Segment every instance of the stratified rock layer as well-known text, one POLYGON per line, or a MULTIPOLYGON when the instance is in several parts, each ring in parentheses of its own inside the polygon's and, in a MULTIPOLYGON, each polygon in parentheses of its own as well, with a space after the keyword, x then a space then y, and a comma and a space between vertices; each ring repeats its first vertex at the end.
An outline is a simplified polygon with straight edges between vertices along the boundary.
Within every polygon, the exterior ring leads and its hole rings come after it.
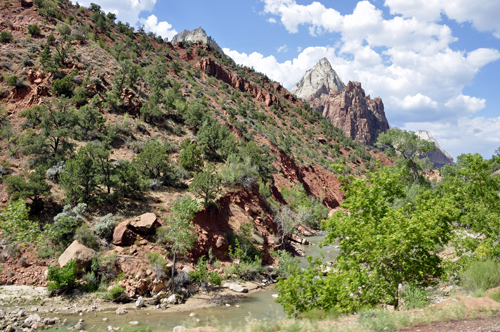
POLYGON ((334 125, 344 131, 346 135, 354 139, 370 145, 374 144, 379 134, 389 129, 389 125, 385 115, 383 102, 381 98, 377 97, 373 99, 366 95, 359 82, 349 82, 347 86, 340 92, 333 91, 329 94, 323 94, 318 97, 314 97, 306 98, 312 107, 321 112, 323 116, 331 120, 334 125))
POLYGON ((423 157, 428 157, 433 162, 435 167, 439 168, 447 164, 452 165, 453 163, 453 157, 447 152, 441 148, 436 140, 429 131, 419 130, 414 133, 421 138, 427 141, 434 143, 436 147, 436 151, 428 155, 421 156, 423 157))
POLYGON ((184 41, 196 42, 197 41, 202 42, 209 45, 219 52, 220 54, 224 54, 224 53, 218 44, 209 36, 206 33, 201 27, 199 27, 191 31, 187 30, 183 30, 182 32, 178 34, 173 37, 171 43, 174 44, 184 41))
POLYGON ((366 95, 359 82, 349 82, 347 86, 342 82, 326 58, 322 58, 315 67, 307 71, 304 76, 290 91, 298 97, 303 98, 315 109, 321 112, 323 116, 331 120, 334 125, 344 131, 346 135, 354 139, 370 145, 375 143, 379 133, 383 132, 390 128, 385 115, 382 99, 379 97, 372 99, 366 95))

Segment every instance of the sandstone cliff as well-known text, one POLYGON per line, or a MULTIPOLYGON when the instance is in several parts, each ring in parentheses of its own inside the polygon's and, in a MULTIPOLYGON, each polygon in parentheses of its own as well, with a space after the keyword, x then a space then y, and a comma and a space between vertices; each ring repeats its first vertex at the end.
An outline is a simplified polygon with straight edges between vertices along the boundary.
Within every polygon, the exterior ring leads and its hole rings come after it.
POLYGON ((218 44, 209 36, 207 36, 206 32, 200 27, 191 31, 187 30, 183 30, 182 32, 178 34, 173 37, 171 43, 175 45, 176 44, 183 41, 187 41, 194 42, 198 41, 209 45, 221 54, 225 54, 224 53, 218 44))
POLYGON ((367 97, 359 82, 350 82, 345 86, 335 72, 326 58, 323 58, 314 68, 306 72, 304 76, 290 91, 297 96, 306 99, 314 109, 322 113, 322 115, 331 120, 334 125, 342 130, 353 139, 357 140, 370 145, 374 144, 379 134, 389 129, 389 125, 385 115, 382 99, 378 97, 371 99, 369 95, 367 97))
POLYGON ((436 147, 436 151, 429 155, 423 156, 424 157, 428 157, 434 163, 435 167, 439 168, 447 164, 453 165, 453 157, 447 152, 441 148, 436 140, 432 135, 430 131, 419 130, 414 133, 421 138, 427 141, 434 143, 436 147))
POLYGON ((345 84, 341 80, 327 59, 328 58, 322 58, 316 65, 315 67, 307 71, 300 81, 289 91, 297 96, 297 97, 306 99, 310 97, 318 97, 324 94, 328 94, 334 91, 341 91, 345 88, 345 84))

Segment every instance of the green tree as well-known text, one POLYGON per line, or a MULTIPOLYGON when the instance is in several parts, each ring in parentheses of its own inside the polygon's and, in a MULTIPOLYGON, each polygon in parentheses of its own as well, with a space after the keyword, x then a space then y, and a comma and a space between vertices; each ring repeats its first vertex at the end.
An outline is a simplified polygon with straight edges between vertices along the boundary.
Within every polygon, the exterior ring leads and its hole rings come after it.
POLYGON ((87 203, 92 201, 96 195, 98 195, 100 191, 97 175, 98 171, 99 171, 94 162, 93 155, 93 146, 90 144, 79 148, 74 157, 66 161, 65 168, 65 172, 61 174, 60 184, 66 191, 66 199, 71 203, 83 202, 87 203))
POLYGON ((191 139, 187 138, 181 144, 182 151, 180 152, 178 160, 179 166, 189 171, 198 171, 202 169, 203 165, 203 161, 201 157, 202 153, 201 149, 200 149, 196 143, 191 143, 191 139))
POLYGON ((194 200, 185 198, 175 202, 170 210, 170 214, 168 215, 166 223, 168 228, 164 234, 165 238, 169 243, 170 252, 173 258, 172 274, 171 277, 173 278, 175 274, 175 267, 177 254, 185 254, 192 249, 196 238, 196 234, 194 231, 194 227, 191 223, 195 216, 195 214, 199 209, 198 203, 194 200))
POLYGON ((369 173, 370 180, 350 178, 351 183, 345 186, 346 199, 341 206, 351 213, 340 211, 325 221, 322 227, 328 231, 323 244, 339 242, 341 252, 331 270, 337 271, 330 273, 323 279, 314 278, 318 273, 314 266, 303 272, 298 270, 289 279, 280 281, 277 288, 280 293, 279 301, 283 304, 287 313, 292 315, 298 311, 309 310, 314 308, 328 310, 334 308, 343 312, 355 312, 363 308, 381 304, 393 305, 397 310, 401 294, 397 291, 400 284, 419 286, 428 284, 443 274, 441 259, 435 252, 436 245, 446 245, 452 236, 452 222, 456 220, 458 212, 451 199, 444 197, 435 197, 428 191, 424 191, 419 194, 413 208, 402 207, 397 209, 391 207, 394 199, 404 195, 402 182, 403 170, 392 172, 385 168, 378 173, 369 173))
POLYGON ((155 140, 148 140, 143 149, 137 156, 135 163, 137 164, 143 175, 150 179, 161 179, 167 185, 172 168, 170 159, 167 153, 167 146, 155 140))
POLYGON ((206 118, 203 124, 199 130, 196 137, 196 141, 205 148, 205 153, 208 158, 213 160, 220 158, 225 159, 229 154, 236 153, 236 146, 234 137, 225 125, 221 125, 218 121, 211 118, 206 118))
POLYGON ((64 160, 72 154, 75 144, 69 141, 70 134, 73 128, 74 120, 74 107, 71 106, 68 99, 64 98, 60 98, 55 105, 51 105, 48 107, 44 105, 41 111, 40 133, 36 135, 29 134, 24 137, 25 153, 30 154, 34 154, 43 156, 49 159, 49 166, 53 165, 60 161, 64 160))
POLYGON ((399 152, 401 157, 406 161, 407 168, 412 171, 414 180, 417 183, 419 179, 419 172, 418 161, 421 154, 429 154, 435 151, 436 147, 434 143, 422 139, 412 131, 406 131, 396 128, 392 128, 383 133, 379 134, 376 145, 380 147, 384 147, 399 152))
POLYGON ((43 210, 44 205, 43 200, 44 196, 50 195, 50 190, 52 186, 46 182, 46 168, 40 165, 35 171, 29 173, 27 177, 28 181, 25 180, 24 176, 20 175, 16 176, 11 176, 6 179, 7 191, 12 200, 25 199, 31 199, 31 209, 35 214, 43 210))
POLYGON ((40 229, 38 223, 29 219, 29 208, 23 200, 9 200, 4 210, 0 210, 0 229, 2 232, 4 237, 12 241, 19 241, 34 242, 37 238, 40 232, 40 229))
POLYGON ((189 190, 196 196, 204 200, 204 206, 207 207, 217 196, 221 191, 221 181, 218 174, 214 174, 215 170, 214 166, 207 166, 202 172, 196 173, 191 184, 189 186, 189 190))
POLYGON ((105 124, 106 120, 100 111, 96 108, 94 104, 90 105, 87 104, 83 106, 75 112, 75 126, 73 132, 73 137, 83 140, 89 140, 98 138, 100 133, 102 133, 105 129, 105 124))
POLYGON ((52 88, 52 93, 58 96, 73 97, 74 85, 72 81, 71 75, 66 75, 64 78, 60 79, 55 79, 52 88))

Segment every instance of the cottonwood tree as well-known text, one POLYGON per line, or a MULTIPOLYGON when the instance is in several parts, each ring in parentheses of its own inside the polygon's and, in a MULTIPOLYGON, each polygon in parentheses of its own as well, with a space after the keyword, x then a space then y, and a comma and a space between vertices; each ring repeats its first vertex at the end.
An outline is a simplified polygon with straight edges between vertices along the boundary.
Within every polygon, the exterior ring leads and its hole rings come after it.
POLYGON ((406 162, 407 166, 412 172, 414 181, 418 183, 419 177, 419 168, 418 161, 421 154, 429 154, 435 151, 436 147, 434 143, 422 139, 412 131, 406 131, 396 128, 392 128, 383 133, 379 134, 376 145, 380 147, 387 148, 399 153, 406 162))
POLYGON ((340 253, 332 267, 332 271, 324 279, 314 264, 304 271, 298 270, 287 279, 279 282, 277 288, 280 295, 278 300, 289 315, 313 309, 336 309, 342 312, 356 312, 362 308, 381 304, 392 305, 397 309, 399 305, 399 284, 406 284, 424 287, 443 274, 441 259, 435 252, 436 245, 446 245, 452 237, 452 222, 456 220, 459 211, 449 197, 435 197, 428 191, 420 192, 413 208, 403 207, 396 209, 391 207, 394 199, 404 195, 404 187, 402 183, 403 170, 395 172, 385 168, 378 173, 369 173, 371 179, 350 179, 351 183, 345 186, 346 199, 341 206, 350 212, 339 211, 323 223, 323 228, 328 232, 322 245, 339 241, 340 253))

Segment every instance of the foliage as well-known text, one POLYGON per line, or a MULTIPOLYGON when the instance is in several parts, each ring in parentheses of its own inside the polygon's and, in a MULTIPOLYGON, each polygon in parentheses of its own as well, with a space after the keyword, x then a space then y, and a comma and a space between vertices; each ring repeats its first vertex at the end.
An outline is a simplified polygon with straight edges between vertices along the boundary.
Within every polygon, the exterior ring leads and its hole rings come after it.
POLYGON ((58 266, 48 266, 48 273, 47 278, 49 282, 47 286, 48 290, 55 290, 60 289, 64 287, 74 287, 76 283, 77 267, 76 260, 72 259, 67 262, 67 263, 62 269, 58 266))
POLYGON ((146 142, 143 150, 137 155, 136 162, 140 169, 143 175, 150 179, 161 179, 164 184, 167 184, 169 179, 170 173, 172 168, 170 159, 167 153, 168 148, 166 144, 163 144, 156 140, 150 140, 146 142))
POLYGON ((341 252, 332 268, 340 272, 328 274, 324 279, 314 279, 318 273, 314 264, 305 271, 298 270, 279 285, 281 302, 288 314, 316 308, 324 310, 335 308, 342 312, 353 312, 382 303, 398 307, 400 296, 398 289, 399 284, 408 284, 419 286, 429 284, 431 280, 444 274, 441 259, 434 252, 436 245, 445 245, 452 236, 452 223, 459 214, 449 197, 435 198, 428 192, 423 192, 418 195, 414 207, 403 207, 395 209, 391 207, 395 198, 404 195, 402 180, 405 171, 391 172, 386 167, 378 173, 368 173, 371 180, 349 178, 351 182, 345 186, 346 200, 340 205, 351 212, 339 211, 324 222, 323 227, 328 233, 323 244, 339 242, 341 252), (295 294, 290 293, 293 288, 295 294))
POLYGON ((252 185, 256 182, 259 174, 256 167, 254 167, 250 158, 248 157, 243 160, 239 155, 233 154, 229 156, 225 165, 219 173, 220 178, 223 179, 226 185, 239 186, 247 189, 251 189, 252 185))
POLYGON ((65 172, 65 163, 62 161, 47 169, 46 174, 46 178, 49 180, 57 183, 61 174, 65 172))
POLYGON ((189 189, 195 196, 203 199, 205 207, 208 207, 210 203, 214 200, 221 191, 221 181, 218 174, 212 174, 215 172, 215 168, 209 165, 201 172, 195 174, 193 180, 189 186, 189 189))
POLYGON ((28 28, 28 33, 33 36, 37 36, 40 35, 40 31, 41 31, 39 27, 35 24, 33 25, 29 25, 28 28))
POLYGON ((179 166, 189 171, 197 171, 201 170, 203 166, 203 162, 201 158, 202 152, 196 143, 191 143, 189 139, 185 139, 181 145, 182 151, 180 152, 178 160, 179 166))
POLYGON ((112 301, 117 299, 122 296, 126 289, 124 287, 117 285, 107 291, 103 298, 105 300, 112 301))
POLYGON ((13 41, 13 37, 11 33, 8 31, 2 31, 0 34, 0 43, 8 43, 13 41))
POLYGON ((7 192, 12 200, 25 199, 31 199, 31 208, 34 213, 40 212, 43 208, 43 197, 50 195, 50 190, 52 186, 47 183, 45 175, 46 172, 44 166, 40 166, 34 171, 29 173, 27 177, 28 181, 25 180, 24 176, 20 175, 7 177, 6 181, 7 187, 7 192))
POLYGON ((405 310, 418 309, 426 307, 429 304, 428 293, 426 290, 421 287, 411 285, 407 285, 403 290, 401 295, 404 305, 405 310))
POLYGON ((236 152, 236 146, 234 137, 226 126, 221 124, 216 120, 207 117, 197 133, 196 140, 200 145, 204 147, 204 152, 207 157, 212 160, 216 160, 220 158, 226 159, 229 154, 236 152))
POLYGON ((193 246, 196 239, 196 234, 193 233, 194 227, 191 223, 195 216, 195 214, 199 209, 198 203, 194 200, 183 198, 183 199, 176 201, 171 208, 166 220, 167 221, 168 229, 163 235, 165 240, 169 242, 170 251, 173 256, 172 278, 174 277, 175 269, 175 262, 177 254, 186 254, 193 246))
POLYGON ((463 271, 459 275, 461 285, 468 291, 472 293, 482 293, 489 289, 500 286, 500 265, 497 260, 488 259, 486 260, 478 260, 474 261, 463 271))
POLYGON ((110 213, 100 218, 99 218, 96 223, 94 227, 95 233, 100 237, 104 239, 108 240, 112 237, 115 226, 115 223, 113 219, 113 215, 110 213))
POLYGON ((156 278, 160 278, 164 276, 167 268, 167 262, 159 253, 155 252, 147 252, 147 257, 149 261, 151 266, 154 270, 156 275, 156 278))
POLYGON ((436 150, 436 146, 431 142, 422 139, 412 131, 406 131, 396 128, 392 128, 381 134, 378 137, 376 144, 377 146, 389 148, 391 150, 400 152, 400 156, 405 160, 407 168, 412 171, 413 175, 414 181, 418 183, 419 175, 418 159, 421 154, 430 154, 436 150))
POLYGON ((81 203, 71 209, 71 205, 65 205, 62 212, 58 214, 54 217, 54 222, 46 227, 45 234, 47 238, 52 240, 55 245, 63 249, 69 245, 73 239, 74 234, 76 229, 83 220, 86 210, 87 205, 82 203, 81 203))
POLYGON ((272 252, 273 257, 277 258, 277 265, 275 271, 279 277, 281 277, 284 279, 288 278, 292 273, 296 271, 299 266, 300 261, 298 257, 293 256, 285 250, 280 250, 272 252))
POLYGON ((85 246, 96 250, 99 248, 99 240, 95 233, 91 231, 87 224, 83 223, 80 227, 78 227, 75 231, 74 239, 85 246))
POLYGON ((37 223, 29 219, 29 209, 23 200, 9 200, 5 209, 0 211, 0 229, 3 233, 3 236, 11 241, 20 241, 35 242, 39 234, 40 230, 37 223))
POLYGON ((74 85, 72 81, 71 75, 66 75, 64 78, 60 79, 55 79, 53 83, 52 89, 52 93, 58 96, 64 96, 68 97, 68 98, 73 96, 74 86, 74 85))

